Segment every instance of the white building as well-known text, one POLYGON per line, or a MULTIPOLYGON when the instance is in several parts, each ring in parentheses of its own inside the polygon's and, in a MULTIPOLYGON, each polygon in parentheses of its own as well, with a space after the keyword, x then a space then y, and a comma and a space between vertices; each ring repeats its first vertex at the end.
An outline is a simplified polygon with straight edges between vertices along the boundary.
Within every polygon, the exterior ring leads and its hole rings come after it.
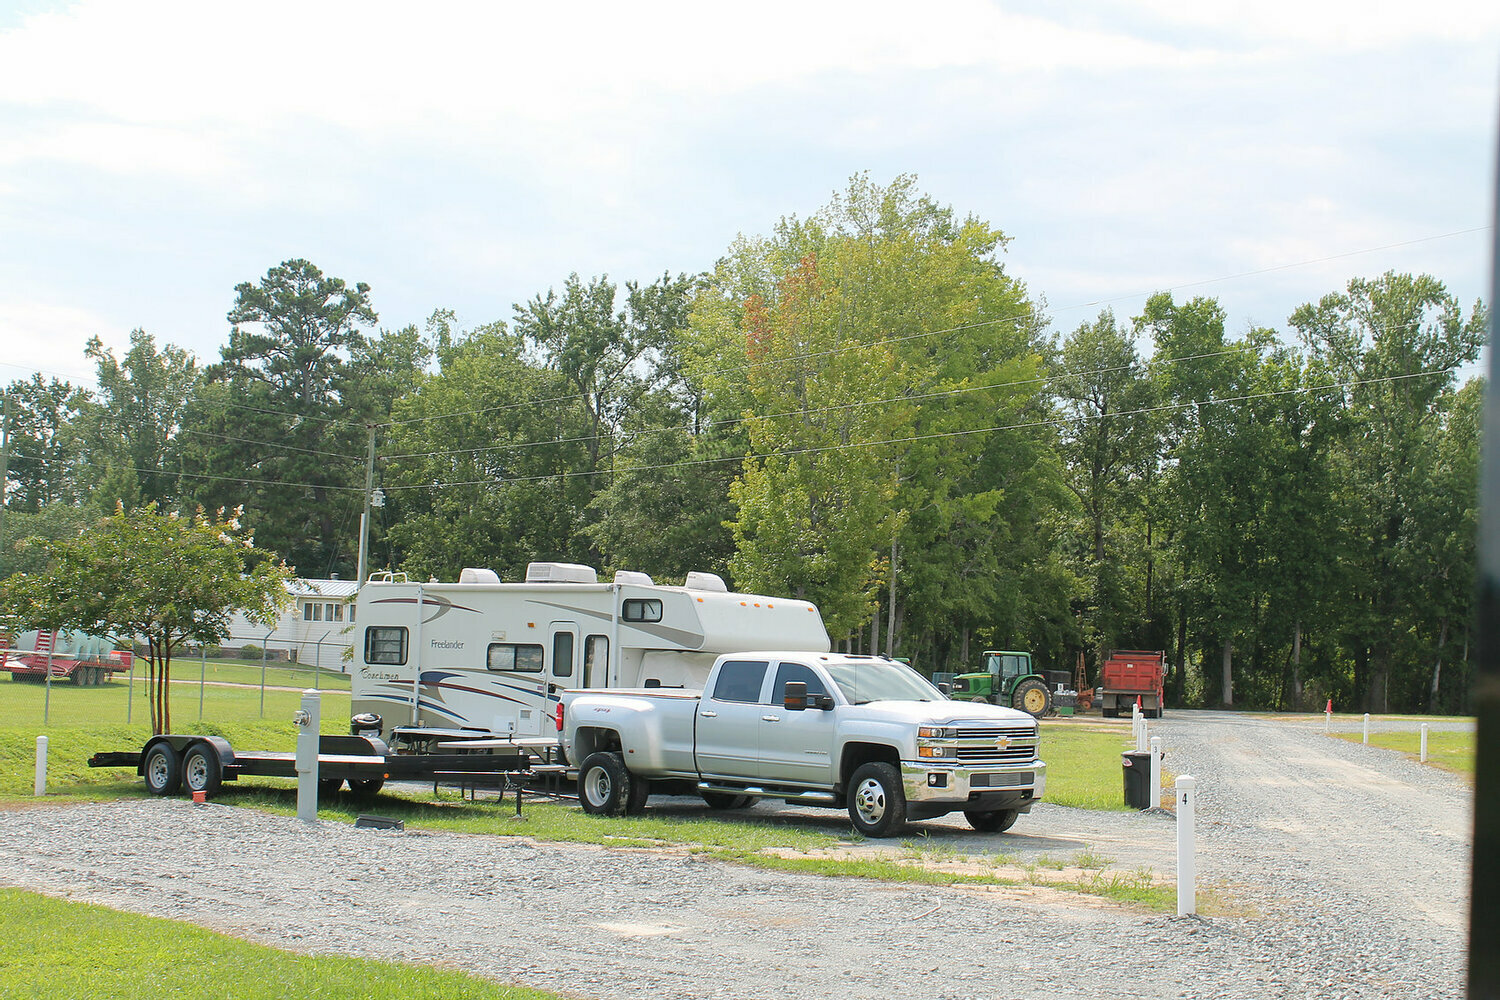
POLYGON ((293 601, 272 630, 251 622, 240 612, 231 617, 231 635, 221 643, 225 647, 259 646, 278 659, 292 659, 304 665, 348 672, 346 653, 350 647, 355 608, 353 600, 357 590, 355 581, 334 579, 317 580, 295 579, 286 584, 293 601))

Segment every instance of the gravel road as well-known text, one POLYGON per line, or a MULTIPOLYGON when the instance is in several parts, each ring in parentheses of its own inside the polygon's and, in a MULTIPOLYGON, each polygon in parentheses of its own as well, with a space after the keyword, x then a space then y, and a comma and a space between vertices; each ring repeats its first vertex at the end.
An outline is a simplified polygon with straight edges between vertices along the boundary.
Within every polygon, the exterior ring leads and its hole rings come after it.
MULTIPOLYGON (((331 822, 314 825, 222 805, 195 806, 179 799, 0 809, 0 883, 196 923, 285 948, 437 963, 579 997, 741 998, 792 995, 800 998, 1009 997, 1243 998, 1248 997, 1457 997, 1462 996, 1472 792, 1465 783, 1391 753, 1324 737, 1321 720, 1289 722, 1218 713, 1171 713, 1152 728, 1168 749, 1167 768, 1198 777, 1199 874, 1241 904, 1231 916, 1167 917, 1049 888, 933 888, 765 872, 675 854, 535 843, 516 838, 360 830, 331 822)), ((911 835, 951 850, 1063 859, 1085 848, 1112 858, 1116 869, 1147 867, 1171 879, 1175 866, 1175 825, 1169 812, 1095 813, 1042 804, 1006 835, 979 835, 948 819, 915 824, 911 835)), ((786 810, 804 819, 848 831, 840 813, 786 810)), ((702 812, 687 799, 666 799, 653 808, 702 812)), ((854 851, 890 850, 867 841, 854 851)))

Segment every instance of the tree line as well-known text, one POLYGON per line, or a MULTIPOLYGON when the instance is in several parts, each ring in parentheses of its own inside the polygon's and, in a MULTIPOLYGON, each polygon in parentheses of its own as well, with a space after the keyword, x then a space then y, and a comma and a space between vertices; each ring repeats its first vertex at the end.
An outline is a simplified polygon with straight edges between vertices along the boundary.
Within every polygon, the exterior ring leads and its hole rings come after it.
POLYGON ((46 549, 20 540, 74 534, 124 507, 239 509, 257 548, 278 553, 302 576, 355 575, 369 440, 376 442, 375 483, 387 499, 370 523, 371 566, 448 579, 473 564, 518 580, 529 560, 573 561, 678 581, 689 570, 719 571, 738 589, 816 601, 841 648, 906 656, 928 671, 972 667, 983 648, 1030 649, 1044 666, 1090 671, 1114 647, 1167 650, 1172 703, 1287 708, 1458 711, 1468 708, 1481 382, 1458 380, 1483 343, 1485 304, 1464 309, 1434 276, 1391 273, 1357 280, 1293 311, 1284 327, 1235 331, 1216 299, 1154 294, 1136 317, 1104 311, 1068 332, 1056 330, 1042 302, 1005 270, 1003 231, 931 200, 905 175, 882 187, 861 174, 813 216, 782 218, 766 235, 736 238, 711 272, 626 282, 572 275, 493 322, 462 329, 451 312, 437 309, 420 328, 381 329, 370 289, 291 259, 234 288, 227 340, 211 364, 137 329, 123 358, 91 341, 97 390, 38 375, 10 384, 9 496, 0 536, 0 574, 35 570, 46 549))

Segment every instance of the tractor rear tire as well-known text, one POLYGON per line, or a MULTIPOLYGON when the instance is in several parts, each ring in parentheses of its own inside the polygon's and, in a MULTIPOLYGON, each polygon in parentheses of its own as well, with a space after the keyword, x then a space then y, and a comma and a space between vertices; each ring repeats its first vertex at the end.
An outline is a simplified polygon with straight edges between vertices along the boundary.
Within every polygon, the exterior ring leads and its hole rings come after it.
POLYGON ((1012 706, 1040 720, 1052 710, 1051 692, 1042 681, 1032 678, 1017 684, 1012 695, 1012 706))

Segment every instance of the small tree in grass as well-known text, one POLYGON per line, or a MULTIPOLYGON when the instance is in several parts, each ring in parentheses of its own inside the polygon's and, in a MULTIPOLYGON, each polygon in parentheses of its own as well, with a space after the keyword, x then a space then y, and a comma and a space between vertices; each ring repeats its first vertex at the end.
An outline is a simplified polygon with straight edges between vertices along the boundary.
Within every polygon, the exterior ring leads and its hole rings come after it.
POLYGON ((238 509, 227 518, 223 509, 210 518, 201 508, 192 516, 160 511, 154 502, 130 512, 119 506, 114 514, 73 538, 41 542, 49 558, 45 572, 19 573, 0 583, 0 607, 20 620, 39 627, 79 629, 94 634, 144 638, 148 648, 148 681, 153 733, 170 732, 171 659, 174 648, 181 643, 216 643, 230 636, 230 617, 238 610, 257 623, 271 628, 290 599, 284 585, 290 571, 274 554, 254 547, 252 537, 241 528, 238 509))

